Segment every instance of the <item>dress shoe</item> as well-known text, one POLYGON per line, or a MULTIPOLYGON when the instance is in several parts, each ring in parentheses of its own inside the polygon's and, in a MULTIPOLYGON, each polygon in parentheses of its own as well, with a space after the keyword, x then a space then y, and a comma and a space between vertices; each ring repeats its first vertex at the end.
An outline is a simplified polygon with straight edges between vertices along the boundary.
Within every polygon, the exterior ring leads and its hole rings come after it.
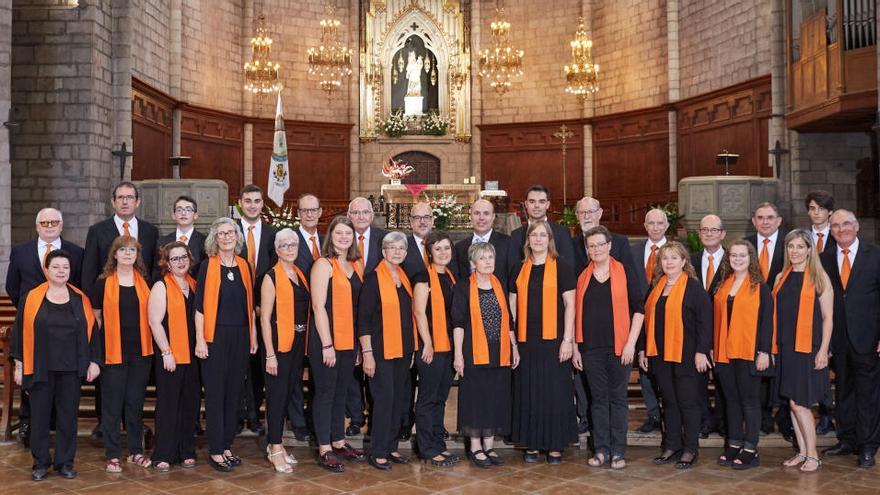
POLYGON ((231 464, 225 459, 225 457, 223 461, 215 461, 209 454, 208 459, 209 465, 216 470, 222 472, 231 472, 233 468, 231 464))
POLYGON ((546 458, 546 460, 547 464, 554 465, 560 465, 562 462, 562 457, 561 455, 553 456, 548 454, 546 458))
POLYGON ((828 415, 822 415, 820 418, 816 427, 816 434, 820 436, 826 435, 830 432, 835 430, 835 426, 832 418, 828 415))
POLYGON ((58 471, 60 475, 64 478, 68 479, 72 479, 77 476, 77 472, 72 465, 66 464, 61 467, 58 471))
POLYGON ((319 455, 318 461, 318 465, 323 468, 331 472, 340 473, 345 471, 344 464, 334 455, 332 451, 328 451, 323 454, 319 455))
POLYGON ((295 439, 298 441, 308 441, 311 437, 308 427, 295 427, 293 430, 295 439))
POLYGON ((410 459, 406 457, 401 455, 395 455, 391 454, 388 458, 393 462, 399 464, 408 464, 410 459))
POLYGON ((29 423, 21 423, 19 429, 19 438, 22 443, 23 447, 30 448, 30 427, 29 423))
POLYGON ((226 461, 229 465, 233 467, 242 465, 243 460, 239 457, 234 455, 226 456, 224 455, 226 461))
POLYGON ((858 464, 859 468, 869 468, 875 466, 875 454, 870 451, 866 451, 859 455, 858 464))
POLYGON ((361 434, 361 431, 362 425, 352 423, 346 428, 345 435, 351 437, 361 434))
POLYGON ((347 442, 341 448, 331 447, 333 452, 336 457, 340 457, 347 460, 358 462, 363 461, 365 457, 363 452, 354 448, 347 442))
POLYGON ((503 458, 493 449, 488 449, 483 452, 489 457, 491 464, 498 466, 503 465, 505 462, 503 458))
POLYGON ((523 453, 523 461, 527 463, 537 463, 539 459, 539 453, 536 451, 528 451, 528 450, 523 453))
POLYGON ((840 456, 850 455, 854 453, 854 449, 849 445, 844 443, 839 442, 831 447, 822 451, 823 455, 840 456))
POLYGON ((368 463, 375 468, 381 470, 389 470, 393 467, 390 461, 386 459, 385 463, 379 463, 371 454, 368 458, 368 463))
POLYGON ((636 432, 641 433, 647 434, 661 429, 661 423, 658 417, 649 416, 645 422, 641 426, 636 429, 636 432))
POLYGON ((762 420, 760 430, 760 434, 764 435, 768 435, 774 433, 774 424, 771 418, 770 420, 762 420))
POLYGON ((103 433, 102 432, 102 424, 99 422, 95 427, 90 434, 90 439, 95 440, 102 438, 103 433))
POLYGON ((32 471, 32 481, 41 481, 45 479, 48 475, 48 469, 45 467, 35 467, 32 471))

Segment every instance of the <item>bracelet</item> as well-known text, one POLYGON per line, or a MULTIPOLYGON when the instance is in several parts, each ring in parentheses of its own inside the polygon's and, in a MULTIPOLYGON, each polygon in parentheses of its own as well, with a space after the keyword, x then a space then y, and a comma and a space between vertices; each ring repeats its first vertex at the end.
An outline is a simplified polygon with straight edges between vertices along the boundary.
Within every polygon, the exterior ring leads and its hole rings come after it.
POLYGON ((162 351, 161 354, 164 357, 172 354, 172 351, 169 349, 162 351))
POLYGON ((324 350, 330 349, 334 347, 334 344, 330 344, 322 347, 323 351, 324 350))
POLYGON ((276 355, 274 354, 269 356, 268 357, 267 355, 265 359, 267 360, 276 358, 276 355))
POLYGON ((361 350, 362 354, 372 353, 374 351, 371 349, 367 349, 369 350, 361 350))
POLYGON ((573 343, 573 340, 570 338, 566 339, 562 339, 564 340, 561 342, 569 344, 573 343))

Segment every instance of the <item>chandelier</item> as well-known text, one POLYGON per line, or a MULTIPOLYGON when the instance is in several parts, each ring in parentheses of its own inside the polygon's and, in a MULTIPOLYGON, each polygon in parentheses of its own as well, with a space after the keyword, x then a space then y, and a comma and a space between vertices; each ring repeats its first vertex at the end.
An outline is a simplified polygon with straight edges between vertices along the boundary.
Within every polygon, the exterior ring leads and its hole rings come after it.
POLYGON ((309 69, 309 74, 318 78, 321 89, 328 93, 328 97, 342 85, 343 78, 348 77, 352 74, 352 50, 344 46, 339 38, 338 31, 341 22, 334 16, 335 12, 333 6, 327 6, 327 18, 320 20, 321 30, 321 44, 317 47, 312 47, 307 50, 309 69))
POLYGON ((521 77, 523 72, 522 67, 523 50, 516 50, 509 45, 509 37, 510 23, 506 21, 503 7, 498 7, 496 11, 496 16, 490 25, 492 33, 492 47, 481 50, 479 56, 479 76, 487 80, 501 98, 511 87, 513 79, 521 77))
POLYGON ((252 47, 252 60, 244 64, 245 76, 245 90, 261 96, 270 93, 276 93, 284 87, 278 78, 278 72, 280 65, 269 60, 273 40, 268 35, 265 16, 261 14, 258 18, 256 24, 256 35, 249 40, 252 47))
POLYGON ((570 42, 572 57, 571 63, 564 66, 567 84, 565 91, 576 96, 583 100, 599 90, 598 81, 599 65, 592 62, 591 51, 593 43, 589 38, 586 31, 583 17, 579 17, 577 30, 574 39, 570 42))

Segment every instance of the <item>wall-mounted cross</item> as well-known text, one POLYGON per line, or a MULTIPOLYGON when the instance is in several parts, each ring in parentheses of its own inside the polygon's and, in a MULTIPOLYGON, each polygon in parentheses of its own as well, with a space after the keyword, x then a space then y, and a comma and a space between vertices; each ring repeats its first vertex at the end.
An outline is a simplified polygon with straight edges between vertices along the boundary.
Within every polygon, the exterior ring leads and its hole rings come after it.
POLYGON ((774 156, 775 160, 775 177, 779 178, 781 173, 782 159, 783 155, 788 154, 789 150, 782 147, 781 141, 777 140, 775 144, 774 148, 770 149, 769 153, 774 156))
POLYGON ((132 152, 128 151, 127 144, 123 141, 119 150, 112 151, 112 155, 119 158, 120 174, 120 181, 124 180, 124 172, 128 157, 133 156, 132 152))
POLYGON ((566 164, 567 142, 570 139, 574 137, 574 134, 564 123, 553 136, 554 137, 561 140, 562 150, 562 173, 563 195, 563 207, 567 205, 566 170, 566 164))

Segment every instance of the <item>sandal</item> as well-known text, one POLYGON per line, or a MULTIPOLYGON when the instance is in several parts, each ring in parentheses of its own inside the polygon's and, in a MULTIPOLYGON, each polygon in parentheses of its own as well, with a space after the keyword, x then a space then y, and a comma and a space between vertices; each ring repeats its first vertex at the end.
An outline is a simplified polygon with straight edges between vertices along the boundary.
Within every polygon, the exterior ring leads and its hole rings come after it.
POLYGON ((621 455, 612 456, 612 458, 610 466, 612 470, 623 470, 626 466, 626 462, 625 458, 621 455))
POLYGON ((456 463, 452 459, 445 456, 441 454, 439 454, 433 458, 425 459, 424 462, 430 462, 431 465, 438 467, 451 467, 456 463), (440 457, 440 460, 436 459, 436 457, 440 457))
POLYGON ((599 468, 606 464, 608 460, 607 456, 604 452, 599 452, 594 454, 594 456, 590 458, 587 462, 590 467, 599 468))
POLYGON ((170 471, 170 464, 167 462, 162 461, 154 465, 155 468, 157 472, 162 473, 166 473, 170 471))
POLYGON ((283 457, 285 456, 285 452, 282 450, 277 452, 271 453, 267 450, 267 458, 270 463, 273 467, 277 473, 284 474, 288 474, 293 471, 291 465, 287 463, 283 457), (278 456, 282 456, 282 460, 283 462, 279 465, 274 463, 273 458, 278 456))
POLYGON ((195 467, 196 465, 196 459, 192 458, 186 458, 188 459, 184 459, 180 466, 185 469, 191 469, 195 467))
POLYGON ((110 473, 122 473, 122 468, 120 460, 116 458, 111 459, 107 460, 105 467, 105 472, 110 473))
POLYGON ((718 465, 727 467, 731 466, 734 460, 742 451, 742 447, 737 446, 729 445, 725 450, 723 454, 718 458, 717 463, 718 465))
POLYGON ((736 458, 732 461, 732 468, 736 470, 745 470, 759 466, 760 462, 757 452, 743 449, 736 458))
POLYGON ((801 464, 807 460, 807 456, 799 453, 791 458, 783 462, 783 467, 796 467, 801 464))
POLYGON ((131 463, 143 468, 146 469, 150 467, 152 463, 150 459, 142 454, 135 454, 133 455, 129 455, 126 460, 129 463, 131 463))
POLYGON ((804 456, 805 459, 804 462, 799 469, 801 472, 808 473, 817 472, 822 466, 822 461, 817 458, 809 456, 804 456), (815 463, 815 467, 811 469, 806 468, 809 462, 815 463))

